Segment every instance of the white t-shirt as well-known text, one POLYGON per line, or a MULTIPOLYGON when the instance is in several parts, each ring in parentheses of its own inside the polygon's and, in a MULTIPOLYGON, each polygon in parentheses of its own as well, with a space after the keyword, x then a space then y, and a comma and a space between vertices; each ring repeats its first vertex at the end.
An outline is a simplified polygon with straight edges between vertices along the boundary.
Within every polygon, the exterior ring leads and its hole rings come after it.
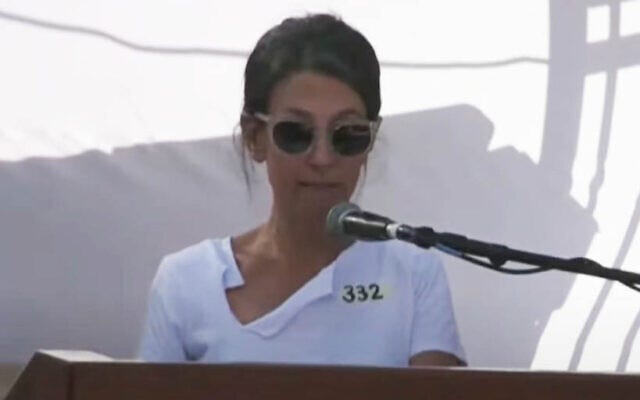
POLYGON ((435 350, 450 353, 464 361, 465 357, 458 335, 445 273, 440 260, 435 254, 401 242, 356 242, 274 310, 247 324, 241 324, 230 309, 225 293, 226 289, 241 286, 244 282, 232 252, 230 238, 204 241, 164 258, 153 281, 149 299, 148 313, 140 350, 141 360, 157 362, 176 362, 193 361, 209 363, 249 362, 407 366, 410 357, 424 351, 435 350))

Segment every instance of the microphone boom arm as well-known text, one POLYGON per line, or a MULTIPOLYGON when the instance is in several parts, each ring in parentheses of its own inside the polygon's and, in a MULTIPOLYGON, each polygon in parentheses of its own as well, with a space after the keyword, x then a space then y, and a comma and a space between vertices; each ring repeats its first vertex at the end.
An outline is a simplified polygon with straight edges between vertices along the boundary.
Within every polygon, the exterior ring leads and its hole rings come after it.
POLYGON ((524 274, 541 272, 553 269, 594 276, 617 281, 635 290, 640 292, 640 274, 618 269, 607 268, 590 259, 582 257, 568 259, 555 257, 524 251, 511 249, 507 246, 470 239, 464 236, 450 233, 439 233, 428 227, 411 228, 406 225, 400 225, 396 224, 395 235, 398 239, 407 241, 423 248, 429 248, 433 247, 446 253, 476 264, 501 272, 513 274, 524 274), (504 264, 510 261, 534 266, 538 268, 522 269, 514 269, 504 268, 504 264), (489 264, 474 257, 483 257, 489 260, 489 264))

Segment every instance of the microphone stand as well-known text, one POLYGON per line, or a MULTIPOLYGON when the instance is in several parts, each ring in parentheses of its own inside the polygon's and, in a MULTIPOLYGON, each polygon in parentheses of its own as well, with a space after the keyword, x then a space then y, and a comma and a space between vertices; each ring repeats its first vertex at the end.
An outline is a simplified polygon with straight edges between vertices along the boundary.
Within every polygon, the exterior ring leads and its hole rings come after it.
POLYGON ((405 225, 397 226, 396 238, 404 240, 426 249, 433 247, 448 254, 496 271, 512 274, 526 274, 542 272, 553 269, 594 276, 617 281, 640 293, 640 274, 617 269, 607 268, 590 259, 581 257, 568 259, 560 258, 519 250, 515 250, 503 245, 473 240, 461 235, 449 233, 439 233, 428 227, 422 227, 412 228, 405 225), (504 268, 504 264, 510 261, 536 266, 535 268, 517 269, 504 268), (475 258, 482 257, 486 258, 489 262, 475 258))

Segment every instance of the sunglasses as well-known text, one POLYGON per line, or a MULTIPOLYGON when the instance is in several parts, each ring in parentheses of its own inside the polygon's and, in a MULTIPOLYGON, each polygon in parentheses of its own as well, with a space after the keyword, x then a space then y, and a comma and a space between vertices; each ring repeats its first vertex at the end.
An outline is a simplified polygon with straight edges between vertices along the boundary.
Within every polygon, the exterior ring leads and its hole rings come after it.
MULTIPOLYGON (((363 154, 370 151, 381 122, 381 117, 374 121, 364 119, 356 121, 346 121, 334 124, 329 137, 333 151, 340 156, 354 156, 363 154)), ((312 145, 316 139, 315 128, 303 122, 292 120, 275 120, 262 113, 254 113, 253 116, 259 120, 265 122, 272 141, 278 149, 289 155, 304 155, 311 151, 312 145)))

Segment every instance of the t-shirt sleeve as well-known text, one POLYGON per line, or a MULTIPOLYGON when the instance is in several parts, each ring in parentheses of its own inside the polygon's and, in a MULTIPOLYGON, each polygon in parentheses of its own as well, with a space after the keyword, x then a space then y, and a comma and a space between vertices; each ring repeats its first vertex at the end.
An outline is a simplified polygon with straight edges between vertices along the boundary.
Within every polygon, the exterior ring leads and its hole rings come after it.
POLYGON ((425 351, 440 351, 452 354, 466 362, 466 356, 459 337, 446 275, 440 258, 429 252, 428 255, 421 256, 414 266, 414 312, 412 328, 410 354, 413 356, 425 351))
POLYGON ((159 268, 153 280, 148 299, 148 309, 139 350, 138 358, 143 361, 154 362, 182 362, 186 360, 181 338, 180 326, 179 299, 175 279, 172 279, 170 265, 165 259, 159 268))

